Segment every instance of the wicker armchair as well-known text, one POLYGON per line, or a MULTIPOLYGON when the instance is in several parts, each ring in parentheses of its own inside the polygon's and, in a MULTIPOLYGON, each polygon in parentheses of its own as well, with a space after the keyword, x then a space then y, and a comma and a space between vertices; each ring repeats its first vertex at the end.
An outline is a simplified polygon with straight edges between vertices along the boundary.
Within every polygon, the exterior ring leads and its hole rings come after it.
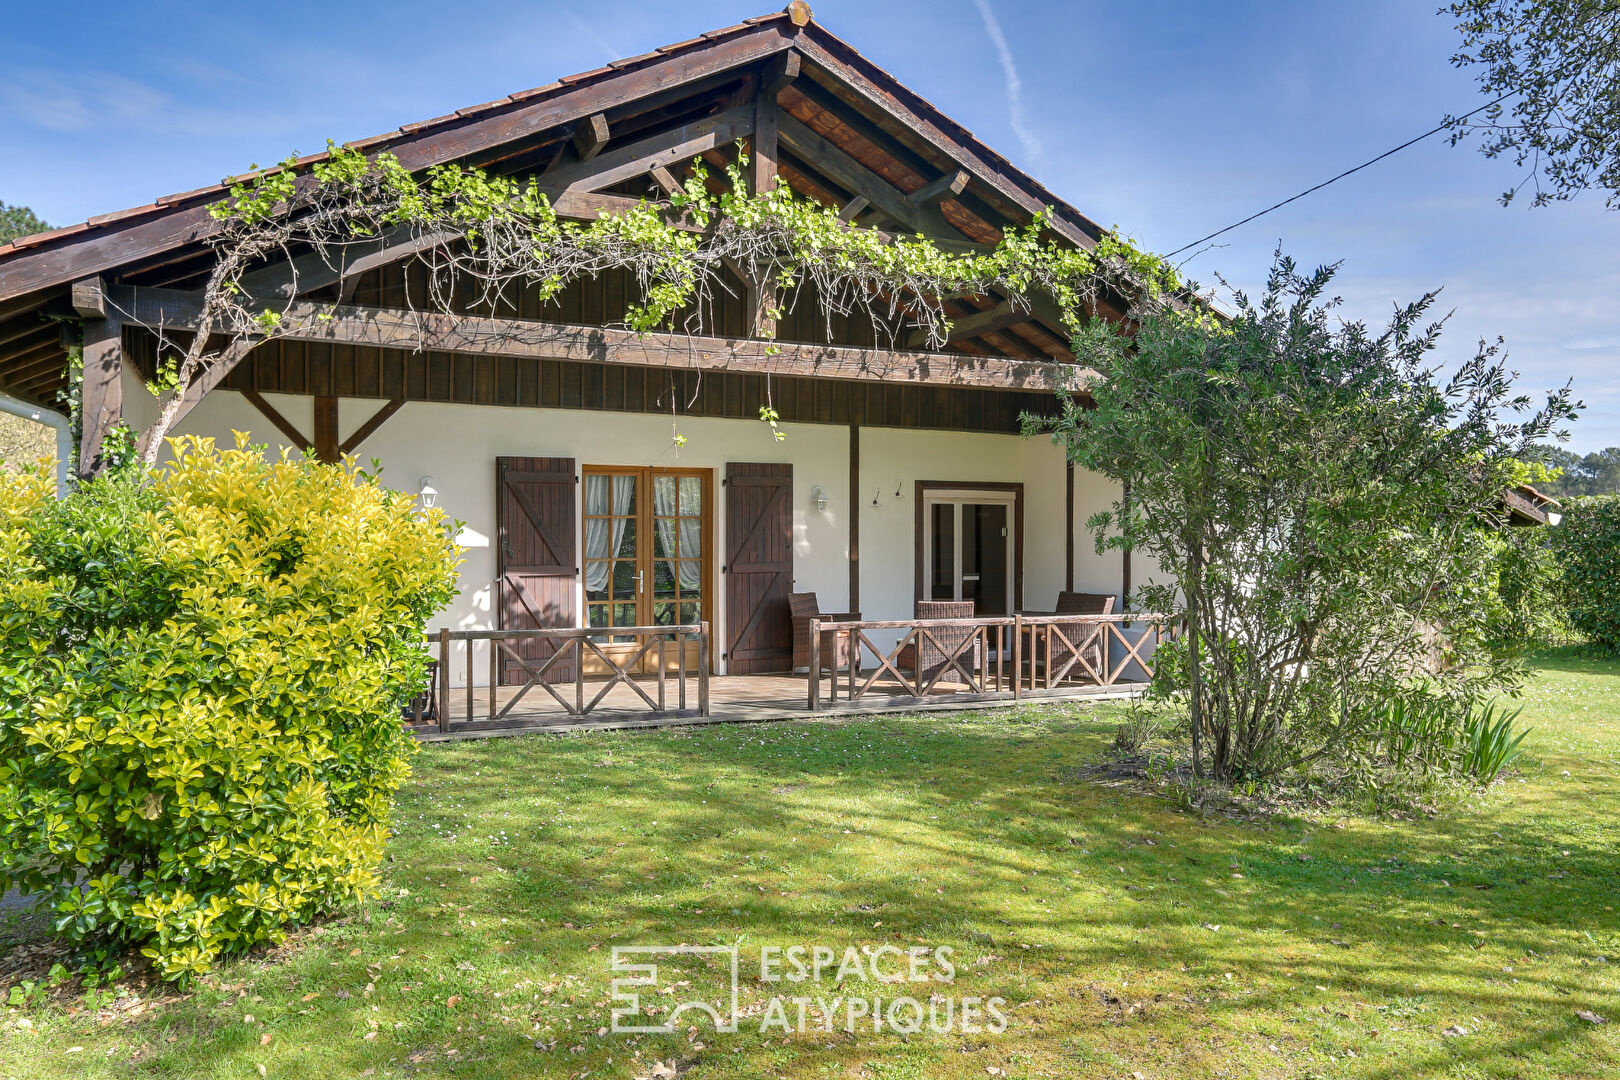
MULTIPOLYGON (((819 618, 823 623, 861 621, 860 612, 824 613, 820 611, 816 592, 790 594, 788 600, 793 632, 793 669, 808 671, 810 664, 810 620, 819 618)), ((849 669, 851 658, 850 635, 833 631, 824 627, 822 633, 820 664, 823 671, 837 671, 849 669)), ((858 647, 854 650, 854 670, 860 672, 860 651, 858 647)))
MULTIPOLYGON (((972 673, 980 669, 980 646, 977 641, 969 648, 962 649, 953 665, 949 659, 950 655, 978 632, 972 627, 936 628, 928 630, 929 637, 907 645, 898 654, 896 667, 908 674, 917 670, 920 658, 920 684, 928 684, 937 676, 952 681, 963 679, 955 664, 972 673), (921 657, 916 653, 920 644, 921 657)), ((974 601, 918 600, 915 605, 915 618, 921 620, 944 619, 972 619, 976 614, 974 601)))
MULTIPOLYGON (((1112 594, 1096 594, 1064 591, 1059 593, 1055 611, 1048 613, 1025 612, 1025 614, 1078 615, 1107 615, 1113 613, 1116 597, 1112 594)), ((1106 638, 1101 634, 1080 649, 1080 660, 1068 669, 1066 678, 1091 678, 1086 665, 1093 671, 1102 673, 1106 638)), ((1052 640, 1052 656, 1044 656, 1046 635, 1037 629, 1033 636, 1032 658, 1042 660, 1048 672, 1067 666, 1075 655, 1075 650, 1059 640, 1052 640)), ((1075 645, 1081 645, 1095 628, 1083 622, 1055 624, 1057 631, 1075 645)))

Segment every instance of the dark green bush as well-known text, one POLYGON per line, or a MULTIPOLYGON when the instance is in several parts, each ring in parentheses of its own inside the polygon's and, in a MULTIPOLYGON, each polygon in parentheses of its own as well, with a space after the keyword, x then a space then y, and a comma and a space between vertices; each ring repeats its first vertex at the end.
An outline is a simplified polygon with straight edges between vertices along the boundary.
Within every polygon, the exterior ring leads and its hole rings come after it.
POLYGON ((253 449, 217 452, 209 440, 178 440, 178 463, 150 477, 127 475, 98 479, 58 502, 42 477, 0 475, 0 769, 0 886, 44 895, 61 936, 104 958, 137 945, 168 978, 184 979, 206 970, 218 956, 282 938, 286 928, 354 900, 373 888, 394 794, 408 772, 413 742, 400 726, 401 703, 422 680, 424 621, 453 595, 456 555, 441 519, 350 467, 265 459, 253 449))
POLYGON ((1612 651, 1620 651, 1620 494, 1571 499, 1565 507, 1562 522, 1550 530, 1552 548, 1559 559, 1570 624, 1600 647, 1612 651))

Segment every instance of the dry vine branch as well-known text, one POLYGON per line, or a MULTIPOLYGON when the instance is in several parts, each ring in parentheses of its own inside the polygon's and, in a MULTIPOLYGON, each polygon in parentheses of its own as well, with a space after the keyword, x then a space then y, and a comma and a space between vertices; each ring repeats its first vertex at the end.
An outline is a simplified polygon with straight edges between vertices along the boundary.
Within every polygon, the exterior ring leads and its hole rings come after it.
POLYGON ((629 271, 642 296, 627 312, 624 328, 641 334, 657 329, 702 333, 721 293, 735 295, 733 273, 772 294, 772 319, 812 296, 830 340, 835 318, 866 317, 877 341, 894 344, 901 332, 919 328, 932 349, 945 347, 950 327, 947 300, 996 293, 1027 312, 1031 293, 1046 293, 1059 305, 1071 330, 1083 324, 1105 285, 1145 298, 1173 295, 1180 286, 1168 266, 1110 235, 1089 252, 1061 247, 1043 235, 1044 216, 983 253, 948 254, 923 238, 897 238, 839 220, 836 211, 797 196, 784 185, 755 196, 746 193, 745 156, 727 170, 731 190, 712 195, 701 163, 678 191, 588 223, 559 220, 539 177, 521 181, 448 165, 414 178, 388 154, 369 159, 353 149, 333 147, 327 159, 300 175, 290 162, 237 184, 213 212, 223 227, 211 242, 217 258, 202 292, 197 331, 184 338, 159 329, 163 391, 156 422, 141 442, 142 457, 152 464, 189 391, 207 388, 252 347, 275 336, 312 275, 347 298, 356 267, 384 249, 421 268, 421 292, 406 288, 405 309, 426 315, 499 317, 517 310, 518 290, 533 289, 549 301, 571 283, 618 270, 629 271), (274 290, 263 287, 267 263, 287 268, 274 290))

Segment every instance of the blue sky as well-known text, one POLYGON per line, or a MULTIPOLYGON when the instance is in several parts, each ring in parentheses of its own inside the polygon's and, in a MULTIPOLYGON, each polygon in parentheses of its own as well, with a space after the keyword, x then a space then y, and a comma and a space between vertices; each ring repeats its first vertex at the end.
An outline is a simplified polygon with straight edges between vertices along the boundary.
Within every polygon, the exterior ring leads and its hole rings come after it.
MULTIPOLYGON (((1448 66, 1456 34, 1429 2, 1120 3, 994 0, 815 0, 816 18, 1093 218, 1160 252, 1171 250, 1377 154, 1480 102, 1469 73, 1448 66)), ((284 2, 271 9, 194 2, 7 6, 7 62, 0 72, 0 194, 59 225, 206 184, 247 166, 449 112, 771 10, 770 2, 529 1, 450 5, 397 0, 386 4, 284 2)), ((1522 178, 1513 167, 1436 137, 1226 236, 1187 266, 1195 277, 1257 289, 1278 243, 1304 264, 1344 260, 1338 284, 1349 316, 1381 321, 1392 305, 1442 285, 1441 310, 1454 310, 1440 358, 1461 360, 1481 337, 1504 336, 1525 388, 1536 392, 1571 378, 1588 407, 1569 445, 1582 452, 1620 443, 1620 219, 1595 195, 1544 210, 1498 206, 1496 195, 1522 178)))

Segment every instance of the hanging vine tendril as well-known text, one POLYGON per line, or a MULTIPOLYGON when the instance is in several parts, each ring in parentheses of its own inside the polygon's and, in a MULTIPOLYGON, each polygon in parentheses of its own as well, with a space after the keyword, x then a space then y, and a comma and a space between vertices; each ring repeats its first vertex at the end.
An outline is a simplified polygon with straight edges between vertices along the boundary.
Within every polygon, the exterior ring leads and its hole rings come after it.
MULTIPOLYGON (((1055 302, 1069 331, 1078 332, 1105 287, 1142 301, 1176 295, 1185 289, 1170 265, 1110 233, 1088 250, 1060 246, 1049 233, 1045 212, 983 250, 945 251, 922 236, 895 236, 842 221, 835 210, 798 195, 785 182, 757 195, 747 190, 743 148, 714 191, 709 170, 699 161, 677 191, 586 222, 560 218, 543 186, 543 177, 513 178, 455 164, 436 166, 418 178, 388 152, 369 157, 355 149, 330 144, 324 159, 302 168, 293 159, 231 184, 228 196, 210 209, 221 228, 211 241, 216 260, 203 291, 198 331, 188 341, 162 340, 164 394, 144 451, 149 462, 175 416, 182 391, 204 370, 276 335, 298 292, 297 285, 272 300, 250 295, 244 281, 254 268, 312 253, 331 271, 347 265, 351 253, 385 238, 424 269, 425 296, 407 296, 406 307, 446 314, 514 309, 520 290, 532 290, 542 302, 554 300, 573 283, 612 271, 627 271, 639 290, 622 323, 630 331, 704 333, 720 294, 735 295, 738 277, 762 288, 768 326, 811 296, 830 341, 837 318, 866 318, 878 343, 891 345, 919 330, 928 349, 943 349, 951 329, 948 300, 999 293, 1024 312, 1038 293, 1055 302)), ((775 428, 775 412, 768 400, 760 413, 775 428)))

